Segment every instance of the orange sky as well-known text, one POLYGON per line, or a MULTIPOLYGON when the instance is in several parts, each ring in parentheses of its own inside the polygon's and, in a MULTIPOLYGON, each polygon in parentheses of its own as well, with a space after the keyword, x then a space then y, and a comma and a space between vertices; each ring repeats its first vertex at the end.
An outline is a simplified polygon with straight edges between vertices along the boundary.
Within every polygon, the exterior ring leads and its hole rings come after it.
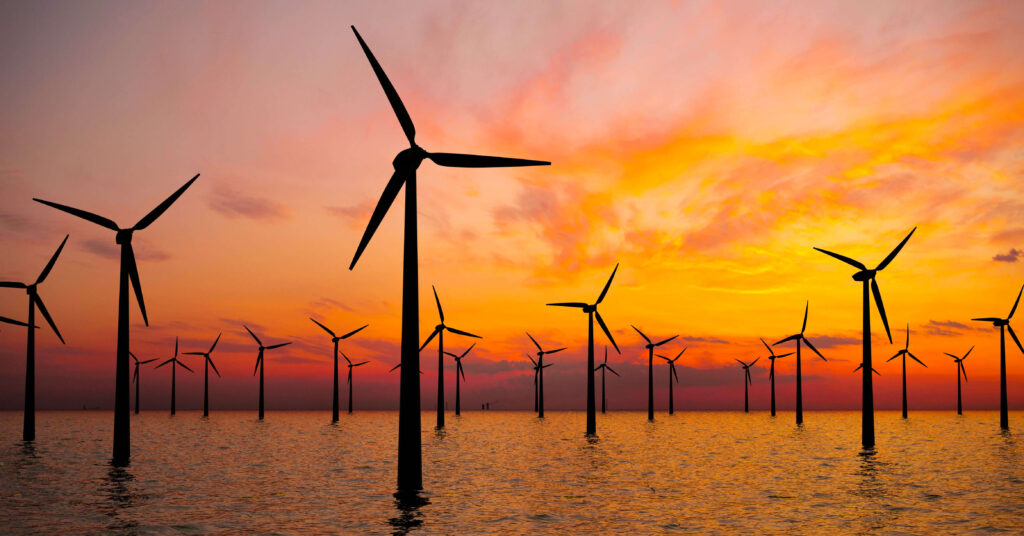
MULTIPOLYGON (((910 323, 912 349, 930 368, 911 367, 911 408, 951 408, 955 403, 955 367, 942 352, 967 352, 967 408, 998 406, 998 332, 969 318, 1006 315, 1024 278, 1024 36, 1024 7, 1014 2, 789 3, 758 6, 740 2, 642 4, 538 1, 514 3, 233 4, 7 4, 0 8, 0 246, 0 279, 32 280, 66 232, 72 239, 41 293, 68 342, 64 347, 45 329, 37 342, 39 407, 112 406, 117 264, 113 234, 30 201, 35 196, 92 210, 128 226, 198 171, 203 176, 161 219, 134 240, 151 324, 144 328, 133 304, 133 348, 139 356, 169 357, 176 334, 185 350, 200 350, 225 332, 214 358, 224 376, 210 388, 215 409, 255 406, 254 348, 241 326, 245 322, 267 341, 295 341, 267 359, 268 408, 330 408, 330 340, 307 318, 311 315, 339 331, 371 324, 344 347, 351 357, 372 362, 357 371, 357 406, 397 408, 397 354, 400 313, 401 198, 394 206, 354 272, 347 265, 405 138, 348 26, 357 25, 406 102, 424 148, 551 160, 551 168, 456 170, 425 163, 419 174, 421 323, 424 339, 437 320, 429 292, 437 285, 450 325, 485 336, 465 362, 468 407, 525 408, 533 403, 524 329, 551 345, 568 346, 546 375, 549 407, 584 407, 586 318, 577 312, 543 306, 548 301, 592 301, 617 261, 622 266, 602 310, 623 352, 609 360, 624 377, 608 381, 612 408, 641 408, 646 402, 646 356, 631 323, 655 337, 682 335, 665 353, 687 346, 677 407, 737 409, 742 403, 742 372, 733 360, 764 356, 758 337, 774 341, 798 330, 805 299, 811 302, 808 334, 831 362, 805 360, 805 403, 809 409, 859 406, 860 290, 847 267, 810 249, 823 246, 875 266, 914 225, 919 230, 879 280, 896 341, 910 323)), ((24 368, 24 330, 0 325, 0 409, 20 409, 24 368)), ((899 365, 877 364, 877 406, 899 407, 899 365)), ((167 406, 169 373, 144 369, 144 407, 167 406)), ((1010 407, 1024 408, 1024 356, 1009 347, 1010 407)), ((179 377, 179 407, 200 407, 202 378, 179 377)), ((423 353, 425 407, 433 407, 437 351, 423 353)), ((25 294, 0 291, 0 315, 24 318, 25 294)), ((779 405, 792 407, 792 362, 779 361, 779 405)), ((767 368, 755 367, 752 405, 767 407, 767 368)), ((895 354, 873 312, 875 358, 895 354)), ((656 368, 657 407, 665 408, 667 368, 656 368)), ((452 335, 446 341, 459 352, 469 343, 452 335)))

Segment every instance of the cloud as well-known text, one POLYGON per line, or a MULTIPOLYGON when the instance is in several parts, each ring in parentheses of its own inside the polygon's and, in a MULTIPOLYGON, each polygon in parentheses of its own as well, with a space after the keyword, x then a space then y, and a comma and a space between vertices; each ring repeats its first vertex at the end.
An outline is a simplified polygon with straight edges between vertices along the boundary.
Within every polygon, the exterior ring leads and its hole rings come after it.
POLYGON ((270 199, 249 195, 227 187, 222 186, 216 189, 209 203, 210 208, 230 218, 241 217, 256 220, 269 221, 280 220, 289 218, 289 211, 287 207, 270 199))
POLYGON ((697 336, 681 336, 678 340, 696 343, 725 344, 729 344, 729 342, 725 340, 713 337, 697 336))
MULTIPOLYGON (((112 241, 97 239, 90 239, 81 242, 83 249, 94 254, 105 258, 119 260, 120 258, 120 247, 112 241)), ((163 261, 171 258, 170 254, 160 250, 150 248, 144 241, 133 242, 134 255, 137 261, 163 261)))
POLYGON ((1021 255, 1022 255, 1022 251, 1018 250, 1012 247, 1007 253, 1003 254, 997 254, 991 259, 998 262, 1017 262, 1021 255))
POLYGON ((348 206, 330 206, 324 207, 329 214, 343 220, 349 228, 360 230, 365 226, 376 204, 371 200, 365 202, 348 206))
POLYGON ((816 348, 833 348, 841 346, 861 344, 862 340, 857 337, 833 336, 826 335, 820 336, 809 337, 816 348))
POLYGON ((969 325, 954 321, 940 321, 930 320, 924 327, 927 334, 936 336, 953 337, 962 335, 962 331, 970 331, 978 329, 969 325))

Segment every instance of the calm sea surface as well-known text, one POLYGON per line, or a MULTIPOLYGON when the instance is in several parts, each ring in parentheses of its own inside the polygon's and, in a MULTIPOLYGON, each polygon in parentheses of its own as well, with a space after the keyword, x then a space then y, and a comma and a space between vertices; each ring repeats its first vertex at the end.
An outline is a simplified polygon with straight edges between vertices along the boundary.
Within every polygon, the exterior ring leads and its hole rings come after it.
MULTIPOLYGON (((997 413, 915 412, 904 422, 896 411, 877 414, 878 450, 867 454, 859 448, 858 412, 809 412, 803 427, 796 428, 792 412, 771 419, 767 413, 683 412, 648 423, 644 412, 620 412, 598 417, 599 439, 585 439, 583 412, 551 412, 541 421, 530 412, 468 412, 459 419, 450 414, 445 432, 423 429, 425 505, 397 505, 394 496, 397 413, 366 412, 343 416, 339 426, 329 425, 329 412, 270 412, 261 424, 252 412, 219 412, 206 421, 197 412, 149 412, 133 418, 133 462, 125 471, 108 466, 111 447, 111 412, 40 412, 36 445, 20 443, 21 413, 0 412, 0 532, 7 534, 240 534, 583 534, 693 533, 698 534, 907 534, 1024 533, 1024 412, 1010 414, 1020 432, 1000 433, 997 413)), ((424 426, 432 425, 433 413, 424 412, 424 426)))

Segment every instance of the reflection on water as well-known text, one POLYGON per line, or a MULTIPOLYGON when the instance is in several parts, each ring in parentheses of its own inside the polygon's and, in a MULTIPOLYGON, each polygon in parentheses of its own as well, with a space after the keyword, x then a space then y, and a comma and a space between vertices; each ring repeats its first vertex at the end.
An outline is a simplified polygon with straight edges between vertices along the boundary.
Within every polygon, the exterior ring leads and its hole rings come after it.
MULTIPOLYGON (((877 414, 877 450, 860 450, 860 412, 807 412, 805 424, 796 428, 791 411, 770 419, 767 413, 682 412, 647 422, 646 412, 617 412, 598 416, 598 436, 586 437, 583 412, 548 412, 542 421, 529 412, 467 412, 437 434, 429 411, 423 418, 424 493, 394 495, 397 413, 361 411, 332 425, 327 412, 270 412, 262 423, 250 412, 218 412, 203 420, 200 412, 181 412, 171 421, 161 411, 134 416, 131 470, 108 465, 112 416, 106 412, 39 412, 35 443, 20 443, 21 414, 0 411, 0 532, 7 534, 99 533, 486 534, 639 534, 680 532, 700 534, 906 534, 1024 531, 1024 444, 1011 433, 999 433, 996 413, 916 412, 904 422, 897 411, 877 414)), ((1024 414, 1015 411, 1015 422, 1024 422, 1024 414)))

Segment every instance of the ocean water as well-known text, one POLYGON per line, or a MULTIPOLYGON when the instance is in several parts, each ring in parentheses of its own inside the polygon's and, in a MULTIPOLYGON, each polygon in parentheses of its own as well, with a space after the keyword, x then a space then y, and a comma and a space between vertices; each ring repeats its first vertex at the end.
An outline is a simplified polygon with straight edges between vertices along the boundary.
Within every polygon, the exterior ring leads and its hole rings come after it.
MULTIPOLYGON (((684 412, 647 422, 645 412, 618 412, 598 416, 598 438, 586 438, 584 412, 548 412, 543 421, 530 412, 470 411, 457 418, 450 414, 444 432, 432 430, 433 413, 423 413, 424 490, 420 504, 397 503, 394 493, 397 413, 360 411, 331 426, 329 412, 270 412, 262 423, 253 412, 214 412, 208 420, 196 412, 146 412, 133 418, 133 460, 126 470, 110 467, 111 412, 40 412, 35 445, 20 443, 21 413, 0 412, 0 531, 4 534, 473 534, 955 534, 1024 533, 1024 432, 1000 432, 997 412, 913 412, 905 422, 896 411, 877 413, 877 449, 866 453, 859 447, 859 412, 807 412, 805 425, 796 428, 792 413, 684 412)), ((1013 412, 1010 425, 1024 427, 1023 412, 1013 412)))

